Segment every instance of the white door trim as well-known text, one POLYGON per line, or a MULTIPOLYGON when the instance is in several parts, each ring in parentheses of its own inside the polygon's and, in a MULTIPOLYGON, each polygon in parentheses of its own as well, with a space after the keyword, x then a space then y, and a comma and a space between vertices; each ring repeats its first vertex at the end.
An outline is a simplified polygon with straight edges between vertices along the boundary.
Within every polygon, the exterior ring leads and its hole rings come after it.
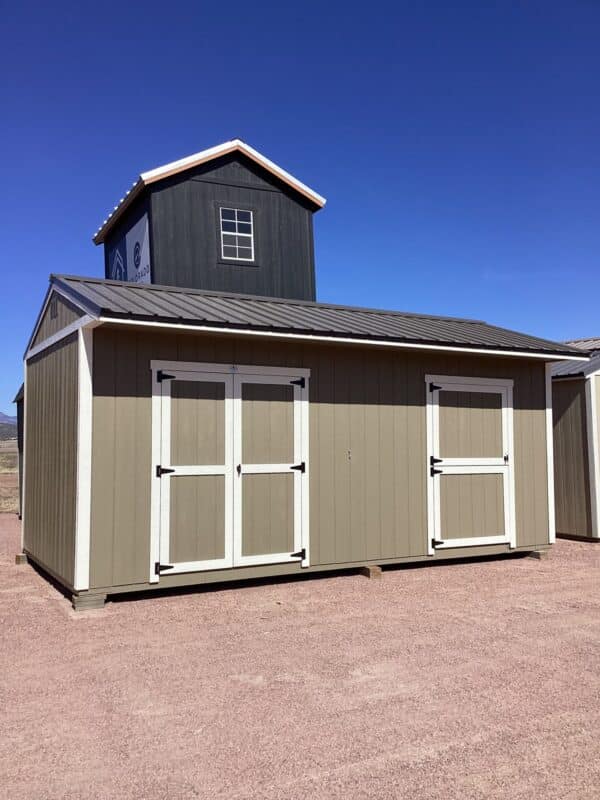
POLYGON ((78 402, 77 435, 77 477, 74 572, 73 584, 75 591, 89 590, 91 522, 92 464, 93 384, 93 328, 79 326, 78 331, 78 402))
POLYGON ((513 379, 495 379, 457 376, 425 375, 426 405, 428 492, 428 536, 427 553, 434 556, 436 550, 443 549, 491 544, 506 543, 512 548, 516 546, 514 479, 513 387, 513 379), (440 537, 441 525, 440 487, 432 468, 443 469, 443 474, 503 474, 505 534, 501 536, 479 537, 445 540, 440 537), (440 458, 439 403, 439 391, 455 391, 500 394, 502 402, 502 433, 503 457, 452 458, 440 458), (437 388, 432 391, 432 385, 437 388))
MULTIPOLYGON (((309 544, 309 455, 308 384, 310 368, 280 367, 152 360, 150 364, 152 375, 152 436, 150 548, 149 581, 154 584, 160 580, 155 571, 156 563, 169 564, 168 536, 161 536, 161 530, 168 531, 169 477, 179 475, 224 474, 231 483, 225 495, 232 499, 226 506, 229 510, 226 522, 226 549, 225 558, 219 561, 181 563, 163 574, 275 563, 299 562, 288 553, 253 556, 241 556, 241 505, 236 505, 235 497, 239 478, 234 472, 235 465, 241 464, 241 399, 241 383, 246 382, 272 384, 287 384, 291 380, 304 378, 304 386, 294 386, 294 447, 295 463, 305 462, 305 472, 294 471, 294 508, 295 552, 304 551, 301 566, 306 567, 310 565, 309 544), (170 450, 170 380, 159 381, 160 370, 175 376, 175 380, 205 380, 222 381, 226 383, 226 464, 221 466, 168 465, 170 450), (175 471, 159 478, 156 472, 156 465, 168 466, 175 471)), ((260 473, 287 472, 291 465, 271 464, 243 464, 240 479, 243 474, 260 473)))

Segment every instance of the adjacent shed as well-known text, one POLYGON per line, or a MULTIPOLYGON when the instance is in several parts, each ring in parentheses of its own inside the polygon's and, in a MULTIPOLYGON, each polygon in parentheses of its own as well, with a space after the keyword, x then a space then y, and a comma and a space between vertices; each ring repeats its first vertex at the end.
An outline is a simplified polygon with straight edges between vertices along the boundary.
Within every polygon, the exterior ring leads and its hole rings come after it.
POLYGON ((589 362, 573 361, 564 361, 555 365, 552 371, 556 516, 557 533, 564 537, 600 541, 600 430, 598 416, 598 407, 600 403, 600 339, 579 339, 567 343, 592 354, 589 362))
POLYGON ((552 471, 551 363, 588 360, 580 349, 469 320, 339 306, 325 303, 54 275, 26 354, 23 551, 71 591, 76 607, 100 604, 111 594, 237 579, 331 570, 368 564, 390 564, 545 549, 555 539, 552 471))

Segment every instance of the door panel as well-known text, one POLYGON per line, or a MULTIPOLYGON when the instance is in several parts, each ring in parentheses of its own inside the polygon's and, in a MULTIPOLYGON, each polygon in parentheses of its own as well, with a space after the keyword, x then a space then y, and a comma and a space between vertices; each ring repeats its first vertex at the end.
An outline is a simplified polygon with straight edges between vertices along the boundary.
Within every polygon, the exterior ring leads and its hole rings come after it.
POLYGON ((294 474, 289 472, 285 474, 248 474, 243 477, 242 502, 242 556, 272 555, 282 553, 291 553, 294 549, 294 474))
POLYGON ((161 527, 159 572, 166 570, 171 573, 231 567, 233 563, 233 523, 231 498, 233 490, 232 402, 233 380, 231 376, 208 373, 174 372, 161 385, 161 440, 160 523, 161 527))
POLYGON ((440 483, 441 540, 453 539, 505 536, 503 475, 497 474, 441 474, 439 479, 440 483))
POLYGON ((170 479, 170 562, 201 562, 225 558, 225 476, 220 475, 186 476, 178 475, 170 479))
POLYGON ((225 463, 225 382, 189 380, 172 380, 171 385, 171 465, 205 465, 225 463))
POLYGON ((288 381, 287 385, 272 385, 261 383, 257 384, 243 381, 241 389, 242 407, 242 462, 246 464, 274 463, 292 463, 294 458, 294 418, 294 388, 288 381))
POLYGON ((440 458, 498 457, 503 457, 502 414, 502 394, 489 392, 439 391, 440 458))
POLYGON ((157 504, 160 532, 153 569, 156 575, 295 561, 308 566, 308 480, 307 459, 308 419, 306 377, 275 368, 263 374, 250 368, 222 365, 195 365, 164 361, 159 369, 154 361, 153 420, 160 422, 160 459, 153 484, 153 511, 157 504))

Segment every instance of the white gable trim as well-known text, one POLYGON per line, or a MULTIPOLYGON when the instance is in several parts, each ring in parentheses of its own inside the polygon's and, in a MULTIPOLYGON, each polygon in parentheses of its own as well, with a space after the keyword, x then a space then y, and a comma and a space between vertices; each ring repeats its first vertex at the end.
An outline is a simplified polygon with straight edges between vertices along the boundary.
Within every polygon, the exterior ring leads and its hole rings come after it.
POLYGON ((232 152, 240 152, 304 196, 320 208, 325 205, 326 199, 311 189, 288 172, 247 144, 239 139, 234 139, 213 147, 142 173, 132 187, 119 202, 94 235, 93 240, 95 244, 101 244, 107 232, 145 186, 215 159, 232 152))

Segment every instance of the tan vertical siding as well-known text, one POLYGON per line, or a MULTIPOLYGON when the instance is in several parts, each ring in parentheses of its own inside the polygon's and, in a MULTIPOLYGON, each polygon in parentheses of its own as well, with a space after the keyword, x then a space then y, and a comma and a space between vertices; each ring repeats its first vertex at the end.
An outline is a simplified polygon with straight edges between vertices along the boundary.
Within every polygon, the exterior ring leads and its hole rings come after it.
POLYGON ((25 408, 26 420, 24 547, 38 562, 69 586, 73 584, 75 540, 77 433, 78 345, 76 334, 63 340, 29 361, 27 367, 27 392, 25 408))
POLYGON ((588 449, 585 379, 581 379, 557 380, 553 381, 553 412, 556 530, 560 533, 581 536, 592 536, 588 449))
POLYGON ((59 294, 54 291, 50 297, 50 301, 42 318, 37 332, 31 346, 39 344, 78 319, 84 315, 82 311, 59 294), (52 315, 53 299, 56 304, 55 308, 56 316, 52 315))
MULTIPOLYGON (((311 565, 329 565, 426 556, 427 550, 426 373, 514 379, 514 417, 517 545, 526 548, 548 543, 548 514, 544 364, 538 361, 357 347, 266 341, 257 338, 139 331, 103 327, 95 330, 94 388, 94 427, 91 585, 109 586, 148 581, 150 512, 151 359, 310 367, 310 531, 311 565)), ((235 571, 222 571, 223 579, 240 575, 235 571)))

